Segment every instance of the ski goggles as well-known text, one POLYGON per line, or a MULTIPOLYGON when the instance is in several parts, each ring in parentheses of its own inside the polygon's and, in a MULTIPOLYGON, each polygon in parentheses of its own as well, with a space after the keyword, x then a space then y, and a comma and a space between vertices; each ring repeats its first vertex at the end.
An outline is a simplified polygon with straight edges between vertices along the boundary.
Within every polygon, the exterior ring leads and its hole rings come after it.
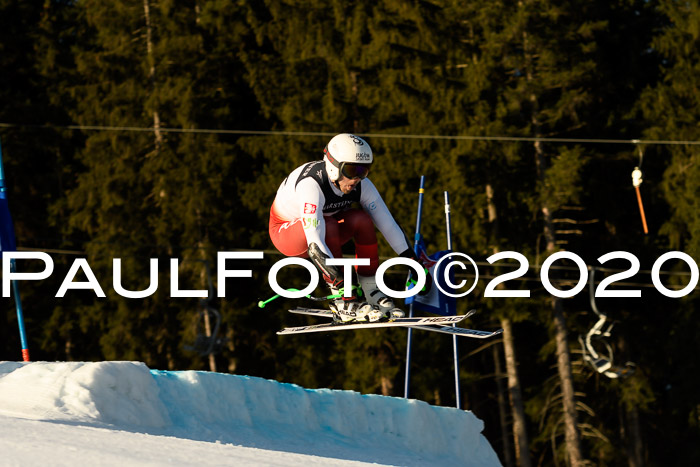
POLYGON ((356 178, 363 179, 367 177, 369 173, 370 169, 370 165, 365 164, 349 163, 344 162, 340 164, 340 173, 348 179, 352 179, 356 178))
POLYGON ((367 164, 347 162, 339 162, 329 153, 327 146, 324 150, 324 155, 326 155, 332 164, 339 169, 339 172, 348 179, 352 179, 356 178, 363 179, 367 177, 370 170, 371 164, 367 164))

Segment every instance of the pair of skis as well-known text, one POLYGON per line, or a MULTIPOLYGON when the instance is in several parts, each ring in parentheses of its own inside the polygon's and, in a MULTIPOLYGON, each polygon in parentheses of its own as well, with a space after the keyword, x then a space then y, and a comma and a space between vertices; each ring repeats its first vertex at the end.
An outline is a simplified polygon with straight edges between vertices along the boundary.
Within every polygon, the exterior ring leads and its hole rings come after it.
MULTIPOLYGON (((359 323, 353 322, 345 324, 333 322, 307 326, 285 328, 276 333, 280 335, 345 330, 390 327, 406 327, 467 337, 483 339, 503 333, 503 328, 495 331, 486 331, 460 328, 453 325, 473 315, 477 310, 471 310, 467 313, 462 315, 448 316, 399 318, 389 321, 359 323)), ((328 318, 333 318, 331 310, 298 307, 289 311, 293 313, 328 318)))

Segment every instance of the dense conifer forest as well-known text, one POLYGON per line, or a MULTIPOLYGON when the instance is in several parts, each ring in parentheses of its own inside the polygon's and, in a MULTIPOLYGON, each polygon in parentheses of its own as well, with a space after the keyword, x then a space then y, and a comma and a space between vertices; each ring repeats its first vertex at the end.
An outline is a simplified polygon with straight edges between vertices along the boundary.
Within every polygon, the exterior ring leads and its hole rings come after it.
MULTIPOLYGON (((39 2, 0 0, 0 135, 7 190, 19 250, 49 252, 56 268, 48 279, 20 283, 29 344, 33 360, 141 360, 153 368, 211 370, 264 377, 312 388, 323 387, 402 396, 407 331, 398 329, 277 336, 278 328, 318 321, 285 312, 305 300, 277 300, 261 310, 256 302, 272 295, 266 274, 280 258, 267 236, 269 209, 279 183, 299 164, 321 158, 324 145, 337 132, 362 134, 376 154, 371 178, 409 238, 413 238, 420 176, 427 180, 421 229, 430 251, 446 249, 443 191, 450 192, 453 249, 475 258, 482 276, 472 294, 458 300, 458 311, 479 310, 464 326, 506 331, 496 339, 460 339, 461 403, 485 421, 485 434, 505 465, 700 465, 700 318, 696 291, 674 299, 659 290, 680 290, 691 281, 689 264, 678 259, 663 262, 656 287, 652 269, 663 253, 678 251, 700 258, 700 217, 696 212, 700 187, 700 5, 697 0, 475 1, 153 0, 46 0, 39 2), (640 269, 607 290, 641 290, 641 298, 589 298, 588 278, 573 261, 559 260, 548 273, 553 286, 564 291, 586 280, 583 290, 571 298, 555 298, 539 277, 545 258, 560 251, 575 253, 594 271, 594 285, 631 267, 627 260, 598 261, 606 252, 627 251, 639 258, 640 269), (530 291, 530 298, 484 298, 485 286, 495 277, 514 270, 515 260, 489 263, 486 258, 508 250, 526 257, 528 270, 502 287, 530 291), (226 280, 226 297, 217 298, 217 251, 263 251, 262 260, 228 260, 228 269, 251 269, 252 277, 226 280), (93 290, 69 290, 62 299, 55 296, 75 260, 84 257, 107 296, 99 299, 93 290), (150 276, 150 259, 157 259, 158 291, 143 299, 124 299, 113 287, 113 258, 120 258, 122 283, 129 290, 144 290, 150 276), (594 349, 612 364, 607 375, 586 360, 585 341, 601 312, 609 334, 593 336, 594 349), (209 299, 170 297, 174 257, 181 289, 210 289, 209 299), (639 190, 648 227, 645 234, 631 173, 638 166, 644 174, 639 190), (219 338, 211 354, 201 340, 207 325, 219 338)), ((455 406, 451 337, 415 331, 411 396, 436 405, 455 406)), ((3 297, 0 359, 21 360, 14 300, 3 297)), ((293 267, 279 276, 285 286, 303 288, 309 279, 293 267)), ((20 261, 20 270, 30 272, 42 267, 36 260, 20 261)), ((379 239, 382 259, 395 255, 385 240, 379 239)))

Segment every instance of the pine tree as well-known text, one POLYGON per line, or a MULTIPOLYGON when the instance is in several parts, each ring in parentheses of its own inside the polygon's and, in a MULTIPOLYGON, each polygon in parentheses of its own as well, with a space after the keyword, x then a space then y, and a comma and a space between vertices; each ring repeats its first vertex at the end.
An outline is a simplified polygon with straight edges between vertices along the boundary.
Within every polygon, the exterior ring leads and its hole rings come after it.
POLYGON ((134 288, 148 276, 148 258, 160 258, 159 292, 141 301, 124 299, 112 294, 107 304, 90 307, 93 322, 101 322, 101 346, 107 358, 137 358, 171 368, 184 358, 181 342, 193 315, 184 311, 198 309, 194 299, 169 299, 169 258, 178 258, 181 288, 206 289, 205 264, 213 265, 217 248, 247 245, 240 236, 247 226, 235 220, 240 210, 235 196, 237 178, 246 176, 244 165, 234 165, 236 150, 232 143, 214 135, 200 136, 195 130, 212 125, 214 115, 222 127, 245 120, 245 113, 236 113, 234 105, 245 100, 246 88, 236 89, 242 77, 210 72, 217 66, 235 66, 236 57, 226 57, 221 45, 211 39, 219 26, 217 15, 226 8, 217 4, 176 8, 171 3, 144 3, 80 4, 85 26, 85 39, 79 46, 75 58, 82 83, 71 90, 79 99, 73 118, 83 125, 152 128, 150 132, 115 131, 90 133, 80 159, 86 168, 68 197, 72 235, 87 237, 85 245, 91 264, 105 277, 111 277, 111 257, 124 258, 124 280, 134 288), (167 132, 166 127, 181 129, 177 132, 167 132))
MULTIPOLYGON (((51 208, 52 201, 61 197, 65 187, 71 184, 72 146, 75 142, 70 134, 40 126, 60 124, 67 122, 66 103, 57 98, 56 90, 67 83, 58 77, 70 61, 69 49, 73 42, 70 33, 75 23, 71 17, 72 5, 61 2, 22 3, 2 1, 0 5, 0 98, 0 122, 4 124, 0 131, 8 197, 19 248, 62 248, 58 225, 65 219, 64 213, 54 213, 51 208)), ((39 359, 45 356, 42 347, 42 335, 49 311, 54 305, 51 299, 57 287, 56 280, 52 277, 39 284, 22 284, 21 291, 25 312, 26 328, 32 357, 39 359)), ((16 358, 19 346, 14 306, 7 308, 7 326, 3 327, 3 355, 8 359, 16 358)), ((19 269, 25 267, 20 260, 19 269)))
MULTIPOLYGON (((659 79, 645 90, 639 104, 639 111, 647 127, 645 137, 651 139, 686 141, 697 141, 700 137, 697 123, 699 112, 697 89, 700 8, 696 2, 675 2, 663 0, 655 3, 659 20, 655 36, 650 49, 658 55, 659 79)), ((645 373, 651 380, 639 391, 626 391, 628 414, 633 420, 638 413, 642 424, 650 418, 673 440, 666 446, 654 446, 653 451, 660 457, 672 452, 683 452, 683 463, 694 464, 700 457, 697 447, 689 440, 698 434, 698 380, 695 376, 697 363, 687 350, 693 346, 688 339, 698 332, 697 319, 693 316, 697 306, 696 293, 682 299, 671 310, 673 324, 660 332, 665 332, 663 342, 659 342, 666 357, 663 361, 655 361, 652 355, 646 356, 661 368, 684 368, 684 377, 671 370, 657 381, 651 372, 645 373), (674 398, 673 409, 663 411, 665 415, 657 419, 652 408, 641 404, 635 407, 635 402, 641 398, 639 393, 655 384, 664 385, 672 394, 656 392, 656 406, 669 397, 674 398)), ((700 248, 696 203, 700 177, 696 162, 700 153, 695 143, 645 147, 645 161, 659 159, 664 163, 643 167, 646 178, 658 182, 659 177, 650 169, 663 170, 663 177, 660 181, 661 195, 668 205, 669 216, 658 231, 665 240, 659 242, 670 250, 680 250, 697 258, 700 248)), ((682 287, 687 284, 686 277, 672 276, 669 282, 682 287)), ((664 269, 669 268, 673 271, 687 271, 687 266, 667 263, 664 269)))
MULTIPOLYGON (((500 64, 505 73, 493 82, 500 88, 502 115, 501 120, 514 132, 533 137, 541 137, 568 134, 585 125, 584 117, 591 98, 589 87, 596 67, 590 53, 595 49, 595 33, 605 26, 605 22, 596 19, 594 9, 584 9, 574 16, 569 4, 558 5, 551 2, 519 2, 508 10, 500 38, 502 58, 500 64), (573 17, 583 19, 576 21, 577 27, 573 27, 573 17)), ((531 169, 518 173, 529 186, 527 202, 531 212, 539 214, 543 228, 544 249, 549 255, 559 249, 552 217, 565 203, 576 202, 579 188, 578 175, 581 170, 584 155, 581 148, 547 148, 538 140, 525 153, 532 158, 531 169)), ((563 407, 564 431, 569 459, 572 465, 581 465, 583 459, 574 394, 567 326, 560 299, 551 298, 552 316, 563 407)), ((540 251, 538 244, 533 251, 540 251)))
MULTIPOLYGON (((699 105, 697 93, 693 90, 696 84, 698 50, 693 46, 698 40, 696 27, 700 11, 693 3, 678 4, 674 2, 661 1, 658 8, 667 18, 667 25, 654 40, 653 47, 662 58, 660 82, 646 90, 640 107, 649 125, 647 132, 649 138, 666 140, 693 141, 698 139, 697 118, 699 105)), ((664 226, 662 233, 669 237, 670 247, 682 249, 692 255, 700 252, 697 221, 693 207, 696 197, 698 176, 693 162, 697 155, 696 147, 682 144, 664 148, 664 156, 670 154, 671 160, 665 173, 663 182, 664 196, 671 207, 672 217, 669 223, 664 226)))

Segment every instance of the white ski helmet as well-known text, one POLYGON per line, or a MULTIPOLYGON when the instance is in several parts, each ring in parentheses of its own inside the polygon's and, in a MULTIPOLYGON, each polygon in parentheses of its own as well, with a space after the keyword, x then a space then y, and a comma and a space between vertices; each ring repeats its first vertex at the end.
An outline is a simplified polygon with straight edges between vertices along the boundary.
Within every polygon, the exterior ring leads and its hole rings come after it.
POLYGON ((334 182, 339 179, 341 173, 348 178, 365 178, 369 172, 370 167, 373 162, 373 153, 368 143, 358 136, 346 133, 342 133, 335 136, 330 140, 324 150, 324 159, 329 179, 334 182))

